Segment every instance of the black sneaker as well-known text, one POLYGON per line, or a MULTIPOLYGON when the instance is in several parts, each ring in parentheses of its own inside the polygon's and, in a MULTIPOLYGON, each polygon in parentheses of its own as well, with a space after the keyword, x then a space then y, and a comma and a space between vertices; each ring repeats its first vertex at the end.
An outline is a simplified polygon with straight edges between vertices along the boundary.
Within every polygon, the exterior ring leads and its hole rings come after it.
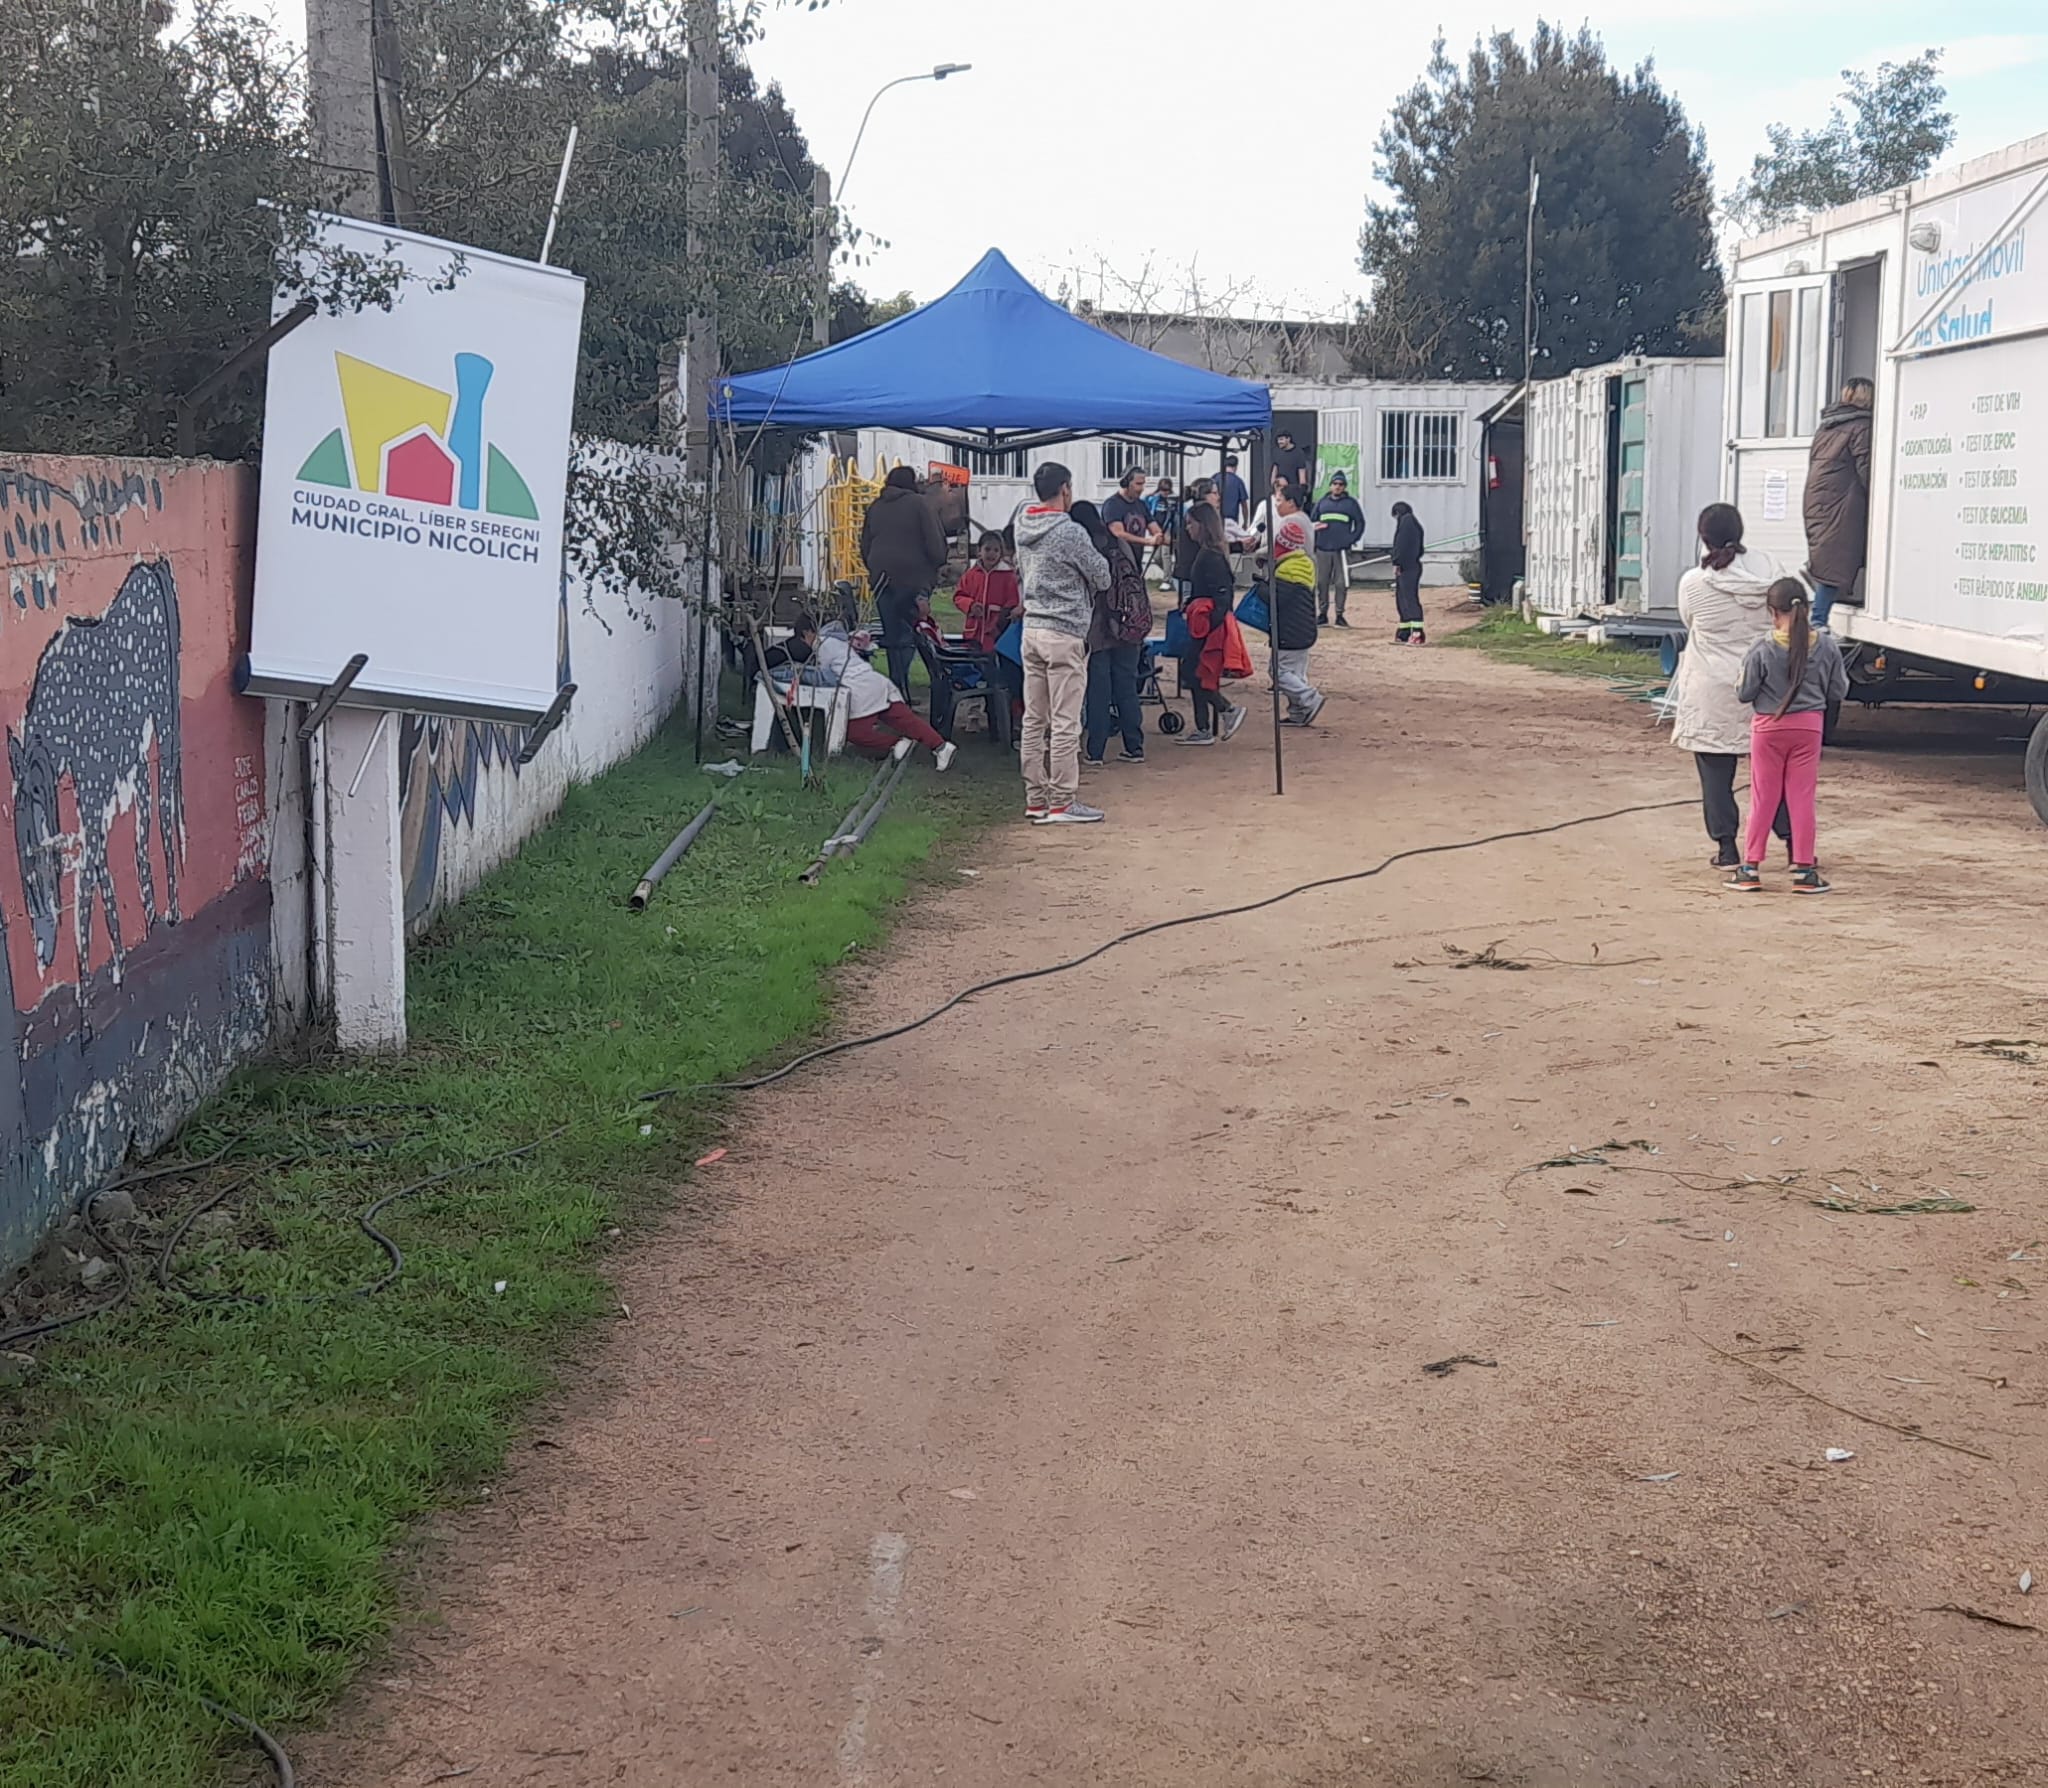
POLYGON ((1831 892, 1831 886, 1823 877, 1817 865, 1794 867, 1791 879, 1793 892, 1800 894, 1823 894, 1831 892))
POLYGON ((1722 843, 1710 866, 1719 869, 1732 869, 1740 867, 1741 861, 1739 852, 1732 841, 1722 843))
POLYGON ((1335 619, 1333 624, 1338 627, 1348 629, 1349 625, 1348 621, 1344 615, 1339 614, 1335 619))
POLYGON ((1733 875, 1723 884, 1728 891, 1745 892, 1761 891, 1763 886, 1758 866, 1745 863, 1738 865, 1733 875))

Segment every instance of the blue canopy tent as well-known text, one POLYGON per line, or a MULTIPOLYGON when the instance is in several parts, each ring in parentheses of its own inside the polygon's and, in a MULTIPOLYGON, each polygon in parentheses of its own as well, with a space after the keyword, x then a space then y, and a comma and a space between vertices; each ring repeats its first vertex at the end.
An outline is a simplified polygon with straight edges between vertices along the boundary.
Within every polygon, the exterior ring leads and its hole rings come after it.
MULTIPOLYGON (((1130 343, 1066 311, 1023 278, 1001 252, 992 248, 954 288, 932 303, 856 337, 786 364, 718 381, 710 399, 710 422, 738 429, 848 430, 883 427, 955 448, 1029 450, 1096 434, 1179 445, 1222 443, 1271 429, 1271 397, 1266 386, 1193 368, 1130 343)), ((1276 794, 1284 791, 1276 654, 1273 703, 1276 794)))
POLYGON ((993 249, 944 297, 864 334, 784 365, 719 381, 712 396, 712 420, 743 428, 772 426, 806 430, 886 428, 958 446, 1028 448, 1095 434, 1204 441, 1263 432, 1272 424, 1267 387, 1194 368, 1136 346, 1066 311, 1023 278, 1000 251, 993 249))

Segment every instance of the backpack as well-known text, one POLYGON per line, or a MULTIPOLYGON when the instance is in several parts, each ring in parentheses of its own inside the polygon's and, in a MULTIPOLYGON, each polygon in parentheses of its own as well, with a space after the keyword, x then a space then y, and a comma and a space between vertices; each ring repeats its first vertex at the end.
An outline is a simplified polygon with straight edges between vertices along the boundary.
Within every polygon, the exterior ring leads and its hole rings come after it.
POLYGON ((1142 574, 1119 543, 1119 550, 1111 555, 1112 578, 1106 606, 1106 615, 1114 642, 1124 645, 1140 644, 1150 636, 1153 620, 1151 605, 1142 574))

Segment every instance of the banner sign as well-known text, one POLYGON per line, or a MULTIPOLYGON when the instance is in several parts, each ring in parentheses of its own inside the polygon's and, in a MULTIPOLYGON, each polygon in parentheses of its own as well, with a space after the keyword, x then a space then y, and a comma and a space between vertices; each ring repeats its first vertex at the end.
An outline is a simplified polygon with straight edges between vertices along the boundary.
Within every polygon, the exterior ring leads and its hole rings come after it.
POLYGON ((583 281, 567 273, 352 219, 323 219, 318 252, 394 262, 405 271, 393 308, 313 317, 270 350, 249 676, 250 693, 305 697, 327 685, 358 652, 369 659, 345 701, 516 720, 537 718, 556 697, 567 463, 583 300, 583 281))

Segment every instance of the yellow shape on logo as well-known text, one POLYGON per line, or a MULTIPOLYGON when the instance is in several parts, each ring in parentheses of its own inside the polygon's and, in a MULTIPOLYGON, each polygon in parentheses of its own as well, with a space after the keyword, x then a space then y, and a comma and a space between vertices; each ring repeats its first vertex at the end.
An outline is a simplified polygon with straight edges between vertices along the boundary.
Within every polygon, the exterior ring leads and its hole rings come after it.
POLYGON ((357 485, 363 492, 379 492, 384 450, 390 443, 425 426, 445 439, 453 405, 453 395, 341 353, 335 355, 357 485))

